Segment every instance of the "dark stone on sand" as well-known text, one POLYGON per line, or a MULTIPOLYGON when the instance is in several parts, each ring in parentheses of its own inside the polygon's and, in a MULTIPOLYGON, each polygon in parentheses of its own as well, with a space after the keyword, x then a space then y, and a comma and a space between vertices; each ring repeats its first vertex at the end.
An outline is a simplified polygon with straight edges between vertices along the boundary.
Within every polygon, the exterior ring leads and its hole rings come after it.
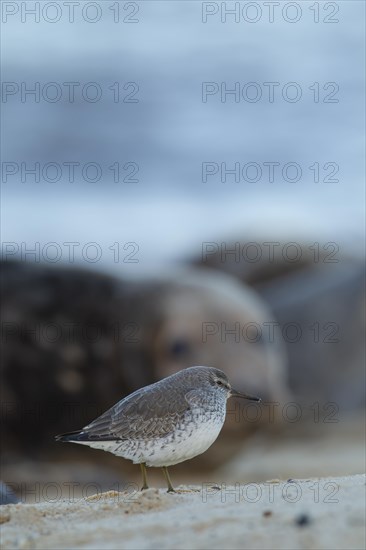
POLYGON ((306 514, 302 514, 295 518, 295 522, 297 526, 302 527, 309 525, 311 522, 311 521, 310 517, 306 514))
POLYGON ((0 482, 0 505, 15 504, 19 502, 20 502, 20 500, 16 495, 12 488, 7 484, 1 481, 0 482))

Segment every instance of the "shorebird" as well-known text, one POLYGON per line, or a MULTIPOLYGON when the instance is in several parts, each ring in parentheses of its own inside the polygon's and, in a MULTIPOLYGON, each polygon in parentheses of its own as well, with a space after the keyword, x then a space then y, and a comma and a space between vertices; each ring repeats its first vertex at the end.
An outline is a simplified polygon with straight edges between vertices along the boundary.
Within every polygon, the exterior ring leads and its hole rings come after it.
POLYGON ((124 398, 99 417, 79 431, 67 433, 56 436, 57 441, 77 443, 104 450, 130 460, 136 464, 140 464, 143 481, 142 490, 148 489, 146 467, 162 467, 169 493, 174 491, 167 467, 190 459, 206 451, 216 440, 224 424, 226 413, 226 400, 231 397, 238 397, 260 402, 260 398, 247 395, 232 388, 225 373, 215 368, 198 366, 184 369, 155 383, 142 388, 124 398))

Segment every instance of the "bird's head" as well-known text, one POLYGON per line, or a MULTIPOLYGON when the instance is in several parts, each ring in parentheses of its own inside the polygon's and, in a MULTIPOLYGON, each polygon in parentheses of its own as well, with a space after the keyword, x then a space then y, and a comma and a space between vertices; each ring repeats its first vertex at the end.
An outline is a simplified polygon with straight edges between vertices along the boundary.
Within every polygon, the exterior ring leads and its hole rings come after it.
POLYGON ((211 379, 211 383, 220 391, 225 393, 227 399, 231 397, 243 398, 252 401, 260 402, 262 400, 258 397, 252 396, 241 392, 233 388, 232 387, 225 373, 217 369, 212 369, 211 379))
POLYGON ((218 369, 209 367, 200 367, 192 367, 180 372, 189 372, 193 378, 191 379, 208 389, 208 387, 223 394, 228 400, 230 397, 243 398, 252 401, 261 402, 260 398, 243 393, 233 388, 232 387, 225 373, 218 369))

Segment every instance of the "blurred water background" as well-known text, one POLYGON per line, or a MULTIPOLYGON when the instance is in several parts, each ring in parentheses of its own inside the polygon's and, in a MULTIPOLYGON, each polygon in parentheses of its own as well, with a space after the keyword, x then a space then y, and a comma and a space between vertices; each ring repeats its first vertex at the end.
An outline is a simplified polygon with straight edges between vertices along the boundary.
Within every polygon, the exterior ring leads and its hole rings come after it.
MULTIPOLYGON (((56 81, 64 92, 58 102, 34 101, 31 93, 22 104, 20 92, 6 98, 2 105, 3 161, 27 164, 57 162, 98 163, 104 172, 99 182, 83 181, 80 168, 75 171, 75 182, 69 182, 66 166, 59 181, 35 183, 32 174, 20 182, 20 172, 2 183, 3 241, 17 242, 98 242, 103 248, 103 261, 89 266, 122 270, 160 269, 163 264, 193 250, 199 252, 201 242, 231 232, 269 233, 268 227, 288 237, 297 235, 339 242, 360 251, 363 243, 363 173, 364 83, 362 78, 364 59, 364 3, 359 1, 336 2, 326 9, 319 3, 319 23, 315 23, 313 2, 298 2, 301 12, 288 9, 288 18, 302 14, 296 23, 285 22, 282 12, 284 1, 274 12, 274 23, 269 23, 268 6, 247 12, 249 19, 261 18, 254 24, 227 14, 226 24, 221 22, 220 11, 202 22, 204 8, 201 2, 147 1, 120 5, 119 24, 113 21, 112 1, 97 2, 103 16, 93 24, 82 17, 83 1, 75 10, 75 21, 70 23, 67 8, 59 1, 60 13, 49 8, 48 19, 61 18, 55 23, 46 22, 41 12, 39 24, 27 13, 21 23, 21 10, 3 22, 2 55, 4 82, 26 83, 27 88, 56 81), (201 180, 202 162, 226 163, 229 169, 236 163, 258 162, 264 173, 259 182, 235 181, 232 175, 223 184, 218 176, 201 180), (260 84, 264 96, 257 102, 235 101, 231 94, 221 103, 219 93, 202 102, 202 82, 224 82, 232 90, 235 82, 260 84), (286 182, 280 175, 270 184, 264 162, 297 162, 303 169, 299 182, 286 182), (117 265, 107 247, 117 241, 139 243, 139 264, 117 265), (333 162, 339 166, 338 183, 316 183, 309 165, 333 162), (135 162, 139 167, 137 182, 113 182, 112 171, 107 168, 115 163, 135 162), (116 83, 131 82, 138 84, 137 103, 114 103, 114 92, 108 88, 116 83), (82 98, 80 89, 88 82, 97 82, 103 91, 100 101, 90 103, 82 98), (297 82, 303 95, 296 104, 284 100, 280 91, 287 82, 297 82), (333 89, 321 90, 326 82, 338 83, 337 103, 325 103, 321 100, 333 89), (78 82, 74 103, 69 103, 64 82, 78 82), (279 82, 272 104, 264 82, 279 82), (314 103, 314 92, 308 89, 317 81, 320 86, 320 102, 314 103), (126 15, 136 23, 122 22, 126 15), (338 23, 324 23, 325 16, 338 23)), ((91 8, 86 12, 91 20, 99 14, 91 8)), ((30 10, 34 2, 24 2, 30 10)), ((50 87, 49 98, 56 93, 50 87)), ((226 5, 233 10, 234 1, 226 5)))

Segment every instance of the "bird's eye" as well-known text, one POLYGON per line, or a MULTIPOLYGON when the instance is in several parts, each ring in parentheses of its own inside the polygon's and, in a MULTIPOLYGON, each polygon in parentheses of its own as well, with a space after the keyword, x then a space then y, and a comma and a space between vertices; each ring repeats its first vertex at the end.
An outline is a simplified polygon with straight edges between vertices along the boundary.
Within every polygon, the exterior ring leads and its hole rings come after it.
POLYGON ((222 386, 223 386, 223 382, 220 380, 218 380, 216 381, 217 385, 222 386))

